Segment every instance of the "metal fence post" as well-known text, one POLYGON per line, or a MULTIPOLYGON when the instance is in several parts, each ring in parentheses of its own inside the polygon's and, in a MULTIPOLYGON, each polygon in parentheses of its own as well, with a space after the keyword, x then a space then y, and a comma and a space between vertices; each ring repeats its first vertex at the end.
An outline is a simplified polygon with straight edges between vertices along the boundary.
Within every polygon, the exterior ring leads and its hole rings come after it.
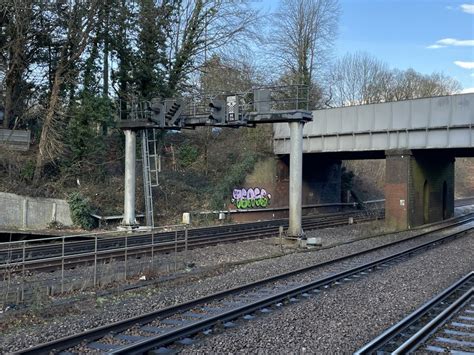
POLYGON ((65 292, 64 291, 64 277, 65 251, 65 236, 63 236, 62 239, 62 247, 61 266, 61 293, 65 292))
POLYGON ((94 257, 94 273, 93 286, 95 287, 97 283, 97 260, 98 254, 97 256, 98 250, 98 238, 96 234, 95 236, 95 240, 94 257))
POLYGON ((154 231, 152 228, 152 241, 151 245, 152 245, 151 251, 152 267, 152 271, 154 268, 154 231))
POLYGON ((175 269, 175 273, 177 270, 177 260, 178 244, 178 232, 176 229, 175 234, 175 255, 174 259, 175 269))
POLYGON ((185 228, 184 234, 185 232, 185 246, 184 261, 186 268, 188 264, 188 232, 188 230, 187 225, 185 228))
POLYGON ((127 277, 127 270, 128 248, 128 237, 129 236, 125 235, 125 239, 124 254, 124 278, 126 281, 127 277))
POLYGON ((24 291, 25 275, 25 271, 26 253, 26 241, 23 241, 22 261, 22 284, 21 297, 21 301, 25 300, 24 299, 24 291))

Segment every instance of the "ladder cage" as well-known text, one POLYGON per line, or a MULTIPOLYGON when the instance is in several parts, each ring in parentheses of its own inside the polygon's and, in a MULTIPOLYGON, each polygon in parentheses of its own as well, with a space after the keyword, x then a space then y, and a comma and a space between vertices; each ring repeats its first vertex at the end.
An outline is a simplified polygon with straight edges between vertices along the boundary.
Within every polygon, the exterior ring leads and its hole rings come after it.
POLYGON ((153 198, 153 187, 157 187, 159 184, 158 174, 160 169, 159 158, 157 147, 157 138, 155 129, 146 129, 142 131, 142 156, 143 178, 145 205, 145 220, 147 226, 154 227, 153 198))

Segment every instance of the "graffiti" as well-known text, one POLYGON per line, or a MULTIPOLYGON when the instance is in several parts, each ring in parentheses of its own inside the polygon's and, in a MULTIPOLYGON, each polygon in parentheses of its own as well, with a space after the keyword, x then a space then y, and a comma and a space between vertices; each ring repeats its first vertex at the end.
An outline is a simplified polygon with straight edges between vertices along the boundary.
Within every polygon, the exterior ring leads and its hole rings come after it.
POLYGON ((235 189, 233 190, 231 202, 235 205, 237 209, 261 208, 265 208, 269 206, 272 196, 263 188, 256 187, 247 189, 243 188, 235 189))

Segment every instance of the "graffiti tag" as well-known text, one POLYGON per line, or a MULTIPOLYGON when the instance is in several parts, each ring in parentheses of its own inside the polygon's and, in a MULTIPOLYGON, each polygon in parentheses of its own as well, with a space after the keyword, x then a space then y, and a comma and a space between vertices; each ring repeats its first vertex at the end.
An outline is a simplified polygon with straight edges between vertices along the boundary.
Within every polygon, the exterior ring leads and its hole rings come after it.
POLYGON ((248 188, 250 189, 240 188, 233 190, 231 202, 235 205, 237 209, 262 208, 267 208, 270 204, 271 198, 272 196, 263 188, 254 187, 256 188, 248 188))

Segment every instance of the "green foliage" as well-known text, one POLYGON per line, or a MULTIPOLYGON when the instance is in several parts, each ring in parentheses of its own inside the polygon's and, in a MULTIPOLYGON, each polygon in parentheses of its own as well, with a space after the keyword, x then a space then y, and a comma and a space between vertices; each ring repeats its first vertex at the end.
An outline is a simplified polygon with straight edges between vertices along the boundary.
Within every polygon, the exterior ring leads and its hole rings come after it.
POLYGON ((342 166, 341 171, 341 201, 345 202, 349 202, 347 200, 347 190, 348 192, 349 190, 354 197, 354 194, 352 190, 353 188, 354 183, 353 178, 354 180, 355 175, 351 170, 347 170, 347 168, 342 166))
POLYGON ((29 160, 22 167, 20 171, 20 179, 24 181, 30 181, 33 179, 35 167, 34 162, 31 160, 29 160))
POLYGON ((110 126, 112 118, 111 109, 111 103, 109 99, 101 96, 92 96, 88 94, 83 94, 82 103, 72 108, 72 116, 67 131, 67 140, 70 153, 70 163, 74 163, 84 159, 89 160, 103 156, 104 150, 104 136, 98 133, 100 127, 104 125, 110 126))
POLYGON ((91 215, 94 211, 90 203, 89 199, 85 198, 81 193, 75 192, 68 196, 67 200, 71 211, 71 215, 73 223, 83 228, 88 230, 92 229, 96 227, 96 221, 91 215))
POLYGON ((341 190, 344 191, 351 190, 353 186, 353 179, 355 176, 355 175, 350 169, 349 171, 345 168, 347 167, 342 167, 341 172, 341 190))
POLYGON ((180 166, 181 167, 185 168, 190 166, 190 165, 196 161, 199 156, 199 152, 198 152, 197 148, 194 147, 186 144, 186 145, 181 146, 178 151, 178 162, 180 166))
POLYGON ((65 226, 61 223, 57 221, 52 221, 47 225, 47 229, 60 230, 65 229, 65 226))
POLYGON ((257 161, 257 156, 249 153, 243 160, 233 165, 229 171, 217 185, 214 189, 211 198, 211 208, 218 210, 222 209, 225 198, 229 195, 229 191, 231 191, 236 186, 242 183, 248 173, 250 173, 254 167, 257 161))

